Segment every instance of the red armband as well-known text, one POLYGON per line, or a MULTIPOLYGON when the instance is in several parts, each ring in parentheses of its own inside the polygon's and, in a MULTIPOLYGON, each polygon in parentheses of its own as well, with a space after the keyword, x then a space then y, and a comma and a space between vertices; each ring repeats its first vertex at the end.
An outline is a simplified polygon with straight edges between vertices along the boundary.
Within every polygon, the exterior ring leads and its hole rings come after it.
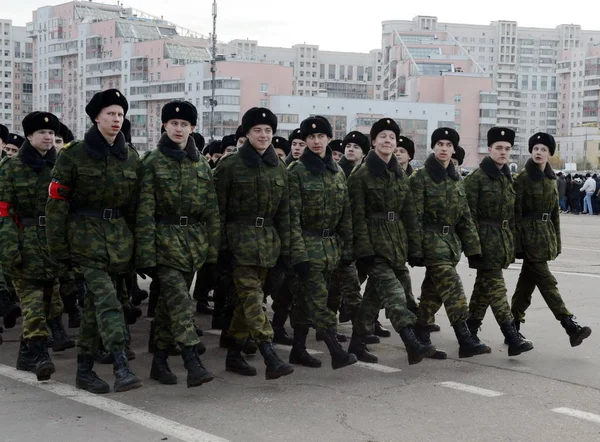
POLYGON ((13 216, 9 213, 9 208, 13 205, 6 202, 0 201, 0 217, 9 217, 13 216))
POLYGON ((61 200, 69 200, 61 195, 60 196, 60 191, 63 190, 68 191, 72 191, 69 187, 62 185, 57 181, 56 180, 52 180, 49 187, 49 198, 61 200))

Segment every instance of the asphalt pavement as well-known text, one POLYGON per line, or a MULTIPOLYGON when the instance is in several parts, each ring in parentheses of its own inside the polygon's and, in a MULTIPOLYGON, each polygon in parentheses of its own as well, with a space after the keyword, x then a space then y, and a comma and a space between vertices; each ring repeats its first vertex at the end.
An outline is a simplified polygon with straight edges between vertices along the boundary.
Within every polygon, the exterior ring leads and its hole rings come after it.
MULTIPOLYGON (((591 326, 594 333, 578 348, 570 348, 568 337, 537 291, 521 331, 536 347, 526 354, 509 358, 500 330, 489 310, 479 337, 493 348, 491 354, 465 359, 458 358, 458 345, 443 310, 435 318, 443 330, 431 336, 435 344, 449 353, 448 361, 427 360, 409 367, 400 337, 396 334, 369 348, 380 357, 378 365, 361 364, 333 371, 325 345, 309 336, 308 346, 324 362, 321 369, 296 367, 293 375, 273 381, 264 380, 264 365, 259 355, 247 359, 260 370, 257 377, 245 378, 225 371, 225 350, 218 348, 218 331, 210 331, 210 316, 198 316, 198 324, 206 330, 203 341, 209 349, 201 359, 216 375, 215 381, 197 388, 186 389, 184 365, 179 357, 170 357, 170 366, 179 379, 177 386, 163 386, 149 379, 151 356, 146 351, 149 321, 143 317, 132 329, 133 348, 138 356, 131 364, 135 373, 143 378, 144 388, 129 392, 95 396, 74 388, 75 349, 51 355, 58 369, 50 382, 37 383, 34 375, 14 370, 18 345, 19 326, 4 333, 5 342, 0 348, 0 442, 41 441, 213 441, 259 442, 278 441, 500 441, 600 441, 600 361, 599 342, 600 330, 600 216, 562 215, 563 254, 551 264, 565 302, 580 323, 591 326)), ((462 261, 458 268, 468 297, 474 284, 475 272, 462 261)), ((509 295, 514 290, 519 272, 519 261, 505 271, 509 295)), ((95 365, 96 372, 109 383, 113 383, 112 366, 95 365)), ((413 286, 417 297, 424 269, 412 269, 413 286)), ((287 359, 289 348, 279 346, 279 355, 287 359)), ((350 334, 349 324, 341 324, 340 331, 350 334)), ((382 311, 381 322, 391 329, 382 311)), ((78 330, 68 330, 75 338, 78 330)))

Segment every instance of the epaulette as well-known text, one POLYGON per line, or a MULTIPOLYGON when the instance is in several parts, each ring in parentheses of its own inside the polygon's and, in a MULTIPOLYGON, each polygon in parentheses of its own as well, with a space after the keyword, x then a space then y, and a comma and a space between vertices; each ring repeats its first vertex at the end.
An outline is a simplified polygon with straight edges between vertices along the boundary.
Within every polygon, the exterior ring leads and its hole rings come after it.
POLYGON ((287 170, 289 171, 293 170, 293 168, 299 163, 297 162, 299 161, 295 160, 293 161, 287 166, 287 170))
POLYGON ((140 160, 143 162, 150 156, 151 150, 143 152, 141 156, 140 155, 140 160))
POLYGON ((66 150, 72 146, 78 143, 80 141, 76 140, 73 140, 63 146, 61 150, 66 150))

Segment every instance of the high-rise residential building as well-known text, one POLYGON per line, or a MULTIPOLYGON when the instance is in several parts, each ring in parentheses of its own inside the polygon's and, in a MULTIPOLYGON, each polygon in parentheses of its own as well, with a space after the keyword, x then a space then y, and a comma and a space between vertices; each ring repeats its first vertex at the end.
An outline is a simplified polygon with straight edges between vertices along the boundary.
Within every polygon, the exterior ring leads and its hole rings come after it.
POLYGON ((420 32, 434 33, 440 40, 444 34, 463 50, 461 55, 467 54, 493 81, 493 86, 497 93, 497 124, 514 127, 517 131, 517 143, 526 143, 530 135, 540 130, 555 134, 558 132, 558 110, 557 65, 564 50, 581 48, 600 43, 600 31, 592 31, 582 30, 580 25, 562 24, 554 28, 538 28, 522 27, 515 21, 495 21, 487 25, 458 24, 438 22, 437 17, 427 16, 418 16, 411 20, 383 21, 384 81, 388 81, 388 89, 392 80, 390 63, 395 61, 385 57, 386 53, 392 52, 399 44, 404 35, 410 36, 420 32))

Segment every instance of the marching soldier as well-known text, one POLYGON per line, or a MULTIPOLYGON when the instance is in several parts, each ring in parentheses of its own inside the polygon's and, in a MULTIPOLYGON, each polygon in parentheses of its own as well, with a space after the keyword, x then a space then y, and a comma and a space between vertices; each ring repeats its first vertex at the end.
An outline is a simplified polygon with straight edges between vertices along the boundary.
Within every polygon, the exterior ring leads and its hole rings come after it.
POLYGON ((21 122, 27 139, 18 151, 18 156, 6 160, 1 168, 0 187, 0 233, 3 239, 2 255, 2 268, 13 277, 13 283, 21 303, 24 318, 23 329, 17 364, 18 369, 35 373, 39 381, 48 380, 55 371, 55 367, 48 353, 48 330, 47 321, 53 328, 61 325, 62 305, 52 306, 52 298, 60 300, 58 278, 66 269, 50 259, 46 245, 46 219, 44 215, 47 190, 51 180, 51 172, 56 160, 56 150, 53 145, 55 132, 59 129, 59 121, 55 115, 45 112, 34 112, 27 115, 21 122))
POLYGON ((434 315, 443 303, 459 344, 459 358, 492 352, 490 348, 476 340, 471 334, 466 323, 468 312, 467 304, 461 280, 456 270, 462 251, 469 257, 481 255, 479 238, 471 217, 465 193, 459 175, 451 161, 451 157, 459 141, 459 134, 452 128, 437 128, 431 136, 431 145, 433 152, 425 162, 424 167, 413 173, 410 180, 416 209, 423 231, 419 232, 422 238, 424 260, 412 262, 416 266, 426 266, 426 272, 422 287, 417 330, 422 341, 429 341, 427 325, 433 322, 434 315))
POLYGON ((138 272, 158 280, 160 290, 157 308, 155 312, 155 349, 150 377, 164 384, 176 384, 177 379, 168 366, 168 351, 173 341, 179 345, 187 372, 187 387, 195 387, 210 381, 215 377, 202 364, 196 349, 199 340, 194 323, 194 310, 189 292, 194 274, 205 264, 214 266, 217 260, 219 245, 219 219, 217 199, 212 180, 212 173, 207 161, 201 157, 191 136, 197 122, 197 110, 190 102, 174 101, 165 105, 162 110, 161 120, 166 130, 158 143, 158 147, 144 158, 140 171, 141 177, 139 202, 136 214, 136 266, 138 272))
POLYGON ((518 330, 525 317, 525 313, 531 302, 533 291, 538 288, 548 306, 567 332, 572 347, 580 345, 582 341, 591 335, 591 328, 579 325, 572 314, 565 305, 557 286, 557 281, 548 268, 548 261, 553 260, 561 253, 560 227, 558 193, 555 174, 548 161, 550 156, 554 155, 556 147, 555 141, 552 135, 540 132, 533 135, 529 140, 529 151, 532 155, 521 172, 515 178, 516 203, 515 208, 516 235, 515 242, 517 259, 523 259, 523 264, 511 304, 512 313, 518 330))
POLYGON ((25 141, 25 138, 19 135, 10 133, 8 139, 4 147, 4 151, 7 157, 17 157, 19 150, 25 141))
POLYGON ((466 154, 465 150, 461 147, 456 145, 454 153, 452 155, 451 160, 454 165, 455 169, 458 171, 460 170, 460 166, 462 166, 466 154))
POLYGON ((354 254, 361 266, 367 270, 368 284, 374 287, 366 290, 355 321, 349 350, 364 362, 377 363, 377 357, 367 351, 364 339, 373 333, 373 324, 383 304, 387 317, 404 342, 407 351, 409 364, 417 364, 425 357, 431 356, 435 351, 433 345, 421 343, 412 329, 417 317, 407 308, 404 290, 398 276, 398 271, 406 262, 423 261, 423 255, 419 232, 420 228, 412 199, 408 178, 398 163, 394 153, 401 129, 392 118, 384 118, 373 124, 370 133, 372 149, 363 163, 347 180, 352 204, 354 243, 354 254))
POLYGON ((464 184, 471 214, 481 240, 482 258, 469 257, 469 266, 478 270, 469 305, 469 318, 467 322, 472 335, 476 337, 488 307, 492 308, 493 313, 509 345, 508 352, 509 356, 515 356, 534 348, 532 343, 523 339, 516 330, 507 297, 507 292, 502 270, 507 268, 514 260, 514 214, 515 194, 512 184, 512 177, 508 164, 511 149, 514 144, 515 132, 509 128, 497 127, 488 130, 488 156, 483 159, 479 168, 465 178, 464 184))
POLYGON ((219 268, 231 268, 238 299, 227 335, 235 341, 229 345, 226 361, 226 369, 243 375, 256 376, 256 369, 248 364, 241 355, 242 346, 249 332, 263 356, 266 366, 266 379, 274 379, 294 373, 293 367, 279 359, 272 345, 273 330, 262 307, 264 296, 262 289, 269 269, 277 263, 278 259, 289 260, 289 199, 287 185, 287 171, 284 164, 278 157, 271 143, 277 127, 277 118, 268 108, 251 108, 242 118, 242 130, 247 140, 239 149, 237 154, 225 157, 218 165, 215 171, 215 181, 220 209, 221 223, 221 249, 219 259, 219 268))
POLYGON ((298 160, 289 167, 290 211, 291 236, 290 240, 291 262, 302 283, 301 289, 293 311, 294 341, 289 362, 310 367, 321 367, 321 361, 309 355, 306 350, 306 340, 310 325, 309 320, 322 335, 331 355, 333 370, 357 363, 356 356, 343 350, 337 338, 337 322, 335 314, 327 305, 328 292, 327 287, 331 274, 341 260, 347 265, 352 264, 352 227, 349 198, 343 171, 334 160, 331 148, 332 127, 326 118, 315 116, 301 122, 301 133, 307 147, 298 160))
POLYGON ((55 135, 55 139, 54 146, 58 152, 64 147, 64 145, 74 141, 74 136, 70 129, 65 125, 61 122, 58 132, 55 135))
POLYGON ((290 154, 286 157, 285 162, 286 166, 287 166, 300 157, 306 147, 306 143, 301 138, 300 128, 297 128, 291 133, 288 139, 290 146, 290 154))
POLYGON ((405 136, 401 136, 398 140, 397 146, 395 150, 395 154, 398 161, 409 178, 414 171, 412 166, 410 163, 414 157, 415 153, 415 146, 413 141, 405 136))
POLYGON ((125 136, 120 132, 128 107, 127 101, 119 90, 111 89, 95 94, 85 109, 93 124, 82 140, 63 148, 53 170, 46 212, 48 220, 48 247, 52 258, 73 268, 85 281, 85 303, 78 344, 76 387, 95 393, 107 393, 110 387, 93 372, 94 357, 101 342, 114 359, 115 391, 119 392, 141 387, 142 381, 131 372, 125 353, 125 328, 122 307, 110 274, 128 273, 133 259, 134 243, 133 233, 139 156, 135 150, 125 142, 125 136))
POLYGON ((335 162, 339 162, 343 156, 345 151, 344 149, 343 140, 331 140, 328 146, 332 151, 333 155, 333 158, 335 162))
POLYGON ((282 137, 275 136, 273 139, 273 145, 278 156, 281 160, 285 162, 287 156, 291 153, 290 146, 288 140, 282 137))

